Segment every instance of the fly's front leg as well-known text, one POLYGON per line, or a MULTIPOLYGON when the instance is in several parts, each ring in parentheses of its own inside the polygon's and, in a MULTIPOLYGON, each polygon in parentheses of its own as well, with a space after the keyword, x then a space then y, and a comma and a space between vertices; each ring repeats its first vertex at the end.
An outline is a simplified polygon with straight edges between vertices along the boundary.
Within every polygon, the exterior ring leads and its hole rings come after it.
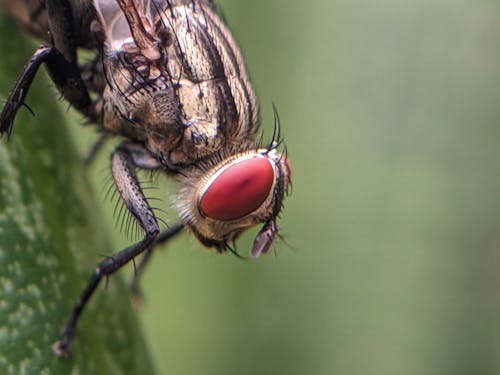
POLYGON ((137 265, 131 284, 131 289, 133 297, 135 302, 139 304, 143 301, 143 297, 140 286, 140 280, 146 266, 150 262, 154 249, 158 245, 160 245, 168 241, 173 238, 183 230, 184 226, 183 222, 178 222, 168 228, 160 233, 155 242, 154 247, 145 252, 140 261, 137 265))
POLYGON ((23 104, 33 80, 40 66, 45 63, 50 75, 56 86, 64 98, 69 101, 71 105, 81 112, 93 122, 99 118, 98 109, 91 100, 77 64, 76 49, 72 27, 71 6, 69 0, 47 0, 46 4, 49 17, 49 23, 53 45, 41 45, 35 52, 22 72, 8 98, 5 105, 0 114, 0 135, 11 132, 16 113, 23 104))
POLYGON ((62 54, 67 64, 53 64, 49 61, 46 65, 50 75, 59 90, 63 96, 72 106, 78 110, 92 122, 96 122, 100 119, 101 103, 97 102, 91 101, 86 84, 82 78, 80 69, 78 65, 77 52, 77 48, 74 28, 78 23, 73 18, 73 14, 72 7, 76 6, 75 2, 68 0, 45 0, 47 9, 50 33, 54 47, 62 54))
POLYGON ((160 231, 158 223, 153 211, 146 199, 140 186, 134 169, 146 160, 137 157, 141 154, 135 153, 124 144, 115 151, 112 156, 112 174, 120 194, 128 209, 145 231, 145 235, 142 240, 99 263, 89 282, 81 294, 79 300, 74 306, 66 323, 65 328, 60 340, 53 345, 53 350, 57 355, 67 357, 71 355, 71 344, 80 315, 102 279, 115 272, 142 252, 147 251, 154 245, 160 231))
POLYGON ((15 116, 19 107, 24 104, 24 100, 39 67, 48 57, 48 55, 52 53, 52 47, 41 45, 35 52, 24 69, 21 75, 18 79, 5 104, 0 115, 0 135, 6 133, 10 134, 15 116))
POLYGON ((90 99, 83 83, 79 84, 78 78, 79 74, 78 69, 68 62, 60 52, 52 46, 48 45, 41 45, 35 52, 22 72, 8 98, 5 105, 0 114, 0 135, 11 131, 15 116, 18 110, 23 104, 30 87, 37 72, 40 66, 44 63, 49 67, 58 67, 53 71, 52 78, 57 87, 64 93, 71 96, 81 107, 89 106, 90 99))
MULTIPOLYGON (((131 289, 133 297, 135 301, 142 301, 142 295, 139 284, 140 280, 146 266, 149 262, 154 249, 158 245, 160 245, 168 241, 181 232, 184 227, 183 222, 178 222, 161 232, 156 239, 154 244, 143 255, 139 263, 137 264, 133 278, 131 282, 131 289)), ((140 144, 129 142, 123 142, 119 148, 125 151, 132 158, 135 165, 143 169, 153 170, 161 167, 161 164, 140 144)))
POLYGON ((70 0, 45 0, 48 16, 48 20, 51 38, 54 46, 58 49, 68 62, 76 65, 77 61, 77 56, 75 36, 73 29, 75 23, 73 19, 72 8, 70 0))
POLYGON ((84 164, 87 166, 91 165, 95 160, 98 154, 102 149, 105 144, 109 139, 110 138, 110 134, 106 133, 102 133, 89 150, 84 160, 84 164))

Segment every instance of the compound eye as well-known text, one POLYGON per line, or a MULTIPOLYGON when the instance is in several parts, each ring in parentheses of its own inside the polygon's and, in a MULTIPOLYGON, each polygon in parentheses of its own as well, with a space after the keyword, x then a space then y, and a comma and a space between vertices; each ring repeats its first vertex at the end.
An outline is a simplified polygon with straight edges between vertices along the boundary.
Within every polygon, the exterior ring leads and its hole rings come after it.
POLYGON ((269 195, 275 178, 274 170, 270 162, 267 158, 259 157, 252 157, 252 158, 240 161, 230 166, 217 176, 210 184, 204 193, 200 201, 200 208, 205 215, 214 219, 221 220, 232 220, 237 219, 249 214, 259 208, 269 195))

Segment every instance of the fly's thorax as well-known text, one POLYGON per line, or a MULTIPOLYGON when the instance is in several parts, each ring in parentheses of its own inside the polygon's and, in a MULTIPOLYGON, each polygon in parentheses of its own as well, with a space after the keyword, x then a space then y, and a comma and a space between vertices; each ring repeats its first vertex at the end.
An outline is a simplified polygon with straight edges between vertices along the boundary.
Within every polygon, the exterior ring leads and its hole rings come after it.
POLYGON ((265 233, 266 238, 261 240, 260 244, 254 244, 252 255, 256 256, 263 252, 268 251, 278 230, 276 220, 282 207, 283 201, 289 187, 291 174, 289 162, 284 155, 275 149, 254 149, 221 160, 211 167, 201 167, 180 176, 180 193, 175 199, 175 204, 183 220, 203 244, 215 248, 220 251, 226 250, 229 242, 233 242, 244 229, 259 224, 263 224, 263 231, 271 230, 269 234, 265 233))
POLYGON ((258 124, 258 107, 254 92, 249 82, 241 54, 230 32, 213 10, 207 1, 141 1, 141 29, 134 29, 121 8, 114 1, 96 0, 96 8, 106 36, 103 57, 108 87, 103 94, 104 106, 103 126, 110 131, 123 134, 142 142, 168 169, 189 165, 209 156, 227 145, 242 143, 254 137, 258 124))

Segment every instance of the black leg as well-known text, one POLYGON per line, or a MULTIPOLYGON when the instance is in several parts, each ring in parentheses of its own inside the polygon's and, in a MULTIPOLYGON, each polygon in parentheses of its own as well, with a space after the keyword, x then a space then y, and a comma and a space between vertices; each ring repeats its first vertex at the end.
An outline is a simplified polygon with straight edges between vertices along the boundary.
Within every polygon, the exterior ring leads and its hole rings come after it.
POLYGON ((151 258, 153 252, 156 246, 160 245, 166 242, 174 237, 181 232, 185 225, 181 222, 179 222, 162 231, 156 240, 152 248, 146 252, 145 252, 137 266, 136 265, 135 273, 131 282, 131 289, 134 300, 139 303, 143 300, 143 296, 140 287, 140 280, 146 266, 149 262, 151 258))
POLYGON ((112 154, 112 174, 121 196, 129 210, 134 216, 146 233, 143 239, 137 243, 121 251, 98 264, 95 271, 86 287, 83 291, 78 301, 74 306, 66 323, 65 328, 60 340, 53 345, 53 351, 58 355, 67 357, 71 355, 71 344, 79 318, 84 308, 103 278, 114 273, 136 256, 150 249, 154 245, 160 231, 157 220, 152 209, 143 193, 138 181, 135 171, 137 164, 134 159, 132 154, 128 151, 126 147, 120 147, 112 154))
POLYGON ((24 69, 21 75, 18 79, 5 104, 5 105, 0 114, 0 135, 6 133, 10 134, 15 116, 20 106, 23 105, 25 97, 40 66, 46 60, 48 55, 52 52, 52 46, 41 45, 35 52, 24 69))
POLYGON ((84 160, 84 164, 87 166, 91 165, 95 160, 99 152, 110 137, 111 136, 107 133, 104 133, 100 134, 98 139, 94 143, 88 152, 84 160))
POLYGON ((41 64, 45 63, 54 82, 61 93, 76 108, 83 112, 87 112, 91 113, 91 101, 77 67, 67 61, 61 53, 55 48, 49 45, 41 45, 35 52, 30 59, 17 81, 7 100, 5 105, 0 114, 0 135, 4 133, 10 133, 17 111, 23 104, 30 87, 37 72, 41 64))
POLYGON ((22 72, 9 96, 0 116, 0 135, 11 132, 16 113, 23 104, 32 82, 41 64, 45 63, 51 77, 61 94, 69 103, 92 121, 97 121, 100 116, 99 106, 92 102, 85 84, 81 77, 80 71, 77 62, 77 55, 73 27, 71 4, 69 0, 47 0, 46 5, 49 18, 50 35, 52 39, 52 45, 41 45, 35 52, 22 72))
POLYGON ((52 40, 52 44, 59 50, 66 60, 76 66, 77 60, 77 49, 73 27, 74 27, 72 8, 70 0, 45 0, 47 10, 50 33, 52 40))
POLYGON ((181 232, 185 225, 181 222, 178 222, 171 226, 167 229, 165 231, 161 232, 155 242, 155 246, 164 244, 167 241, 174 237, 181 232))

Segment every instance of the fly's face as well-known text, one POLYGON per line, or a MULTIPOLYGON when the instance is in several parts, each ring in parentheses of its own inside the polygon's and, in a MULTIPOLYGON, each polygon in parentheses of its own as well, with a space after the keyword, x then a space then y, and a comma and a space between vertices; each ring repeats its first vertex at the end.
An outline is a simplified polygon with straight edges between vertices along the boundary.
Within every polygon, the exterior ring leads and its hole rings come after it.
POLYGON ((239 144, 242 150, 252 146, 258 122, 258 107, 254 92, 249 82, 241 54, 230 32, 215 13, 208 1, 148 1, 136 2, 100 0, 94 2, 106 36, 104 48, 104 62, 108 85, 104 94, 104 117, 103 126, 110 131, 128 135, 145 143, 148 150, 170 170, 178 170, 211 156, 219 150, 239 144))
POLYGON ((284 155, 274 149, 258 149, 235 155, 221 162, 214 167, 207 170, 199 169, 193 174, 183 177, 183 188, 177 200, 183 220, 192 230, 201 242, 207 246, 214 246, 220 251, 226 251, 229 247, 228 243, 234 241, 243 229, 258 224, 265 223, 254 242, 251 253, 255 257, 269 250, 278 231, 276 220, 282 207, 283 199, 289 187, 291 174, 289 162, 284 155))

